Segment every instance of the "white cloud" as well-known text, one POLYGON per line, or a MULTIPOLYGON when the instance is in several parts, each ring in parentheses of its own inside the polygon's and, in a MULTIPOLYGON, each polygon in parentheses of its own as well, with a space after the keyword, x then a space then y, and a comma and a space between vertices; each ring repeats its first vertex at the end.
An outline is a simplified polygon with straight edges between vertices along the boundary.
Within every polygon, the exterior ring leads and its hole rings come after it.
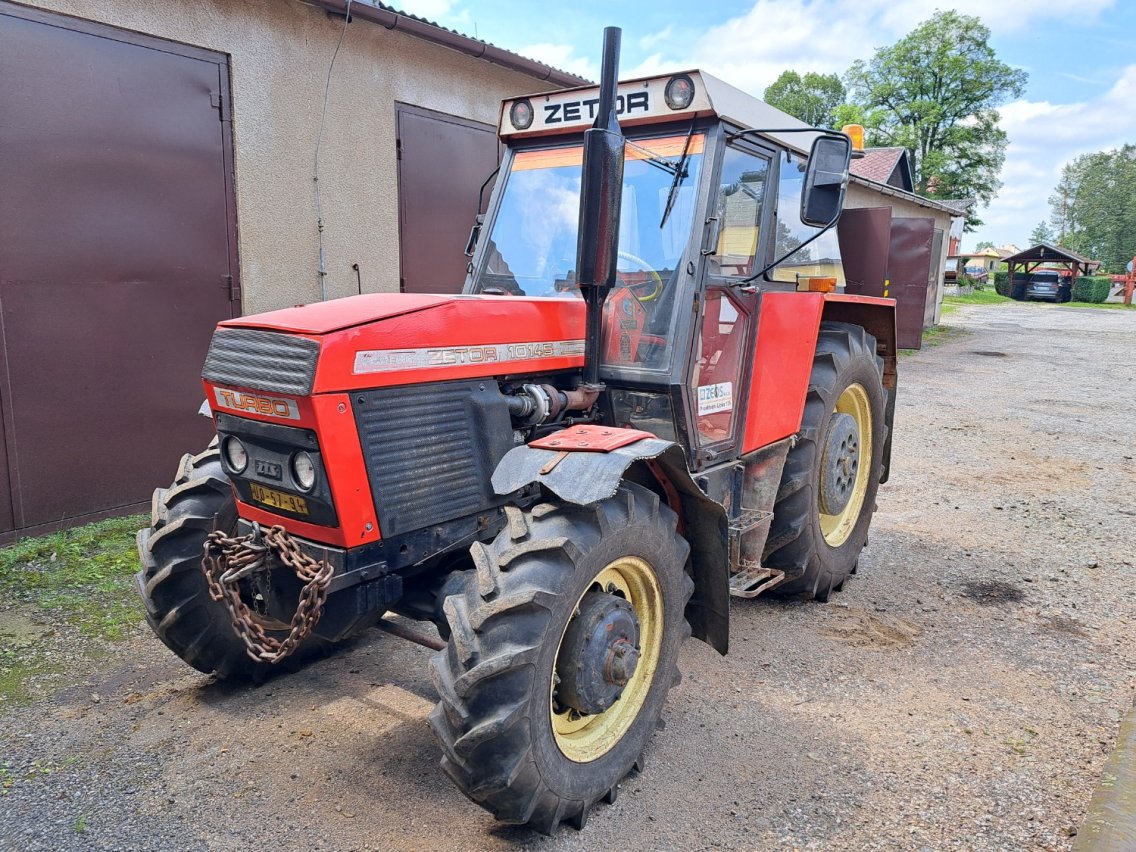
POLYGON ((1012 242, 1024 245, 1036 223, 1049 218, 1048 199, 1058 182, 1062 166, 1079 155, 1114 148, 1136 140, 1136 118, 1132 118, 1131 105, 1136 102, 1136 67, 1135 63, 1120 71, 1111 87, 1098 97, 1088 101, 1064 104, 1022 100, 1008 104, 1001 109, 1003 127, 1010 139, 1002 175, 1003 187, 988 209, 979 213, 985 224, 979 231, 967 238, 969 245, 987 239, 997 244, 1012 242))
POLYGON ((578 55, 574 46, 565 44, 549 43, 545 42, 528 45, 518 48, 515 52, 559 69, 596 81, 599 77, 599 67, 595 59, 578 55))

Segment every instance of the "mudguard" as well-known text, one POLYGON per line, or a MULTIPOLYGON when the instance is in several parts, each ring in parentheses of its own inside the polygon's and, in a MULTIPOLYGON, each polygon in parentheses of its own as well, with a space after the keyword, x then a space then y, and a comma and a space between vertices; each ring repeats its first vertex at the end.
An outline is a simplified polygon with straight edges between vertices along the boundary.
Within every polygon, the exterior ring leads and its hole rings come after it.
MULTIPOLYGON (((685 455, 680 445, 640 432, 603 427, 607 445, 579 446, 580 441, 549 439, 512 449, 502 459, 491 478, 495 493, 504 496, 536 483, 562 499, 582 506, 612 497, 632 466, 640 462, 661 486, 669 505, 680 517, 680 531, 691 546, 691 566, 695 589, 685 613, 694 637, 706 642, 723 655, 728 652, 729 612, 728 523, 724 506, 706 496, 689 475, 685 455), (629 442, 618 446, 620 437, 629 442)), ((572 433, 597 434, 598 427, 575 427, 572 433)))

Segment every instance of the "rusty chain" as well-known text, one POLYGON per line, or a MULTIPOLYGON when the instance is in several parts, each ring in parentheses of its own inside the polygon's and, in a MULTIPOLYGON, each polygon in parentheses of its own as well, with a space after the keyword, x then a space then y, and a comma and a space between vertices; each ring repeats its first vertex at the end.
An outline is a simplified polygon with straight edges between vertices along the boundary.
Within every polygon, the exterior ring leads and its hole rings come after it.
POLYGON ((276 663, 288 656, 309 636, 322 614, 334 568, 325 560, 317 561, 302 551, 296 541, 278 524, 262 534, 257 524, 252 533, 231 538, 222 530, 214 530, 206 538, 201 566, 207 582, 210 598, 217 602, 224 602, 229 612, 234 630, 244 643, 249 656, 259 662, 276 663), (238 582, 251 575, 268 571, 268 559, 273 553, 305 583, 300 593, 296 611, 291 620, 289 634, 282 640, 270 636, 241 597, 238 582))

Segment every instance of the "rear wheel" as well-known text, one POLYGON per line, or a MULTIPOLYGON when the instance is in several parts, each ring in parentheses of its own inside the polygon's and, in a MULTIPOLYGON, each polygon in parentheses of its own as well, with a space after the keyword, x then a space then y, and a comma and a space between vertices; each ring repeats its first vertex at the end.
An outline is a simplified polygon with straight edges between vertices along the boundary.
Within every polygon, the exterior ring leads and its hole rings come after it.
POLYGON ((821 325, 799 439, 786 460, 762 564, 785 571, 786 579, 772 591, 779 596, 826 600, 853 572, 866 541, 883 464, 883 449, 887 438, 882 381, 882 360, 876 354, 876 339, 859 326, 826 322, 821 325))
MULTIPOLYGON (((136 575, 136 585, 145 605, 146 620, 165 645, 195 669, 223 677, 259 677, 268 672, 271 665, 249 658, 244 644, 235 631, 226 605, 209 598, 207 583, 200 567, 205 539, 214 528, 233 533, 238 515, 231 485, 222 468, 216 438, 202 454, 183 456, 175 481, 169 489, 157 489, 153 496, 151 526, 138 532, 137 545, 143 569, 136 575)), ((324 641, 309 637, 289 659, 301 659, 329 647, 324 641)), ((289 631, 269 629, 269 634, 283 638, 289 631)), ((288 627, 266 621, 263 627, 288 627)))
POLYGON ((432 660, 432 675, 441 699, 429 720, 444 750, 442 768, 468 797, 505 822, 523 823, 550 835, 564 819, 580 829, 597 800, 613 801, 620 781, 634 767, 641 768, 643 751, 658 722, 668 690, 678 680, 677 657, 682 639, 690 633, 683 613, 694 586, 684 569, 690 547, 676 532, 676 517, 651 491, 626 483, 613 498, 588 507, 545 503, 527 512, 509 508, 509 524, 491 545, 471 548, 477 570, 453 577, 443 608, 451 633, 449 645, 432 660))

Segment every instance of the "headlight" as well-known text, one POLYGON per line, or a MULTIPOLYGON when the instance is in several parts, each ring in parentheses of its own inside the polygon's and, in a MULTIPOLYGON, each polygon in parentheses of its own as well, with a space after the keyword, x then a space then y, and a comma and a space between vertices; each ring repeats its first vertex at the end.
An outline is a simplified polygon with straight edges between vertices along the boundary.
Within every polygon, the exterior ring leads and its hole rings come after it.
POLYGON ((311 490, 315 484, 316 476, 316 468, 310 455, 305 452, 299 452, 292 456, 291 467, 294 481, 299 488, 305 491, 311 490))
POLYGON ((528 129, 531 125, 534 117, 534 112, 531 103, 526 99, 522 99, 514 102, 510 109, 510 122, 516 130, 521 131, 528 129))
POLYGON ((673 110, 682 110, 690 106, 694 96, 695 88, 692 79, 687 75, 678 75, 670 79, 665 87, 664 98, 667 106, 673 110))
POLYGON ((238 438, 231 436, 227 436, 222 444, 222 451, 227 465, 232 472, 238 474, 242 473, 248 465, 248 454, 242 442, 238 438))

